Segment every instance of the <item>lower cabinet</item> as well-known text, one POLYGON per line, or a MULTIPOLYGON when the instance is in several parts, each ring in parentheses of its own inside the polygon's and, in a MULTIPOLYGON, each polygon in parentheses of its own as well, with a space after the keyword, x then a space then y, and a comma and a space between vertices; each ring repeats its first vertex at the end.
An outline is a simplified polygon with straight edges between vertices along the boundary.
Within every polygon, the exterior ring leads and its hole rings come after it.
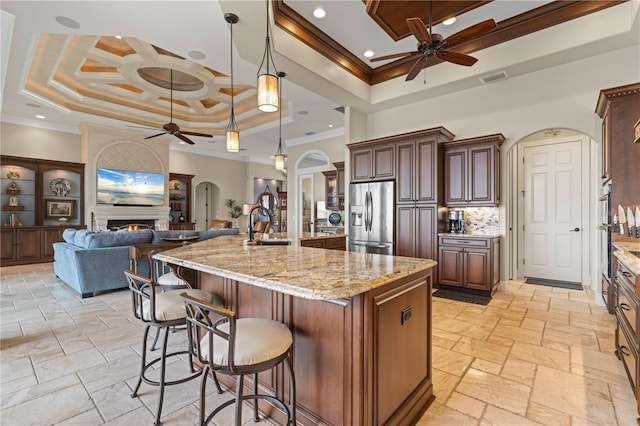
POLYGON ((438 259, 439 267, 439 283, 446 285, 485 291, 493 293, 496 289, 499 278, 500 239, 484 237, 461 237, 439 236, 439 255, 438 259))
POLYGON ((64 230, 68 228, 79 229, 84 229, 84 226, 72 226, 68 227, 52 226, 37 226, 33 227, 25 227, 1 228, 0 260, 3 266, 49 262, 53 261, 54 254, 53 249, 53 243, 63 241, 62 234, 64 230))
POLYGON ((302 240, 300 244, 303 247, 320 248, 338 250, 346 251, 346 236, 342 236, 338 237, 332 237, 312 239, 302 240))
POLYGON ((635 274, 622 262, 616 257, 615 266, 615 275, 612 279, 612 283, 616 288, 616 293, 615 314, 617 322, 616 334, 615 335, 616 355, 623 363, 631 386, 637 401, 638 411, 640 414, 640 392, 638 388, 638 359, 640 354, 638 347, 640 340, 638 323, 639 299, 636 289, 640 282, 639 277, 635 274))

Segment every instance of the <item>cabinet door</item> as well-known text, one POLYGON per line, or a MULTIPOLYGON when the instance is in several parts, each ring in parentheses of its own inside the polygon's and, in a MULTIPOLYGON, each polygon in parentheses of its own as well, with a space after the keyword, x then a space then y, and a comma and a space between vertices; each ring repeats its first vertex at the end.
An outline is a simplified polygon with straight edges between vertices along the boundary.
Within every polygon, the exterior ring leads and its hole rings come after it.
POLYGON ((417 189, 415 196, 418 202, 438 202, 437 189, 438 180, 437 175, 439 166, 437 160, 437 144, 435 140, 428 140, 426 141, 417 141, 415 150, 417 155, 416 157, 415 178, 417 189))
POLYGON ((367 181, 371 179, 372 174, 372 156, 373 154, 371 149, 364 149, 360 150, 355 150, 351 152, 351 159, 352 181, 367 181))
POLYGON ((396 185, 396 199, 398 203, 407 202, 413 202, 415 199, 415 194, 414 183, 415 185, 414 168, 415 162, 414 158, 415 142, 404 143, 397 146, 397 162, 396 185))
POLYGON ((439 280, 441 284, 462 287, 463 285, 463 249, 458 247, 444 246, 440 246, 438 259, 439 263, 439 280))
POLYGON ((470 249, 466 248, 463 253, 465 274, 464 279, 464 287, 478 290, 491 291, 490 275, 490 250, 486 249, 470 249))
POLYGON ((338 197, 344 197, 345 193, 345 177, 344 162, 336 162, 332 164, 336 167, 337 187, 337 191, 338 197))
POLYGON ((0 261, 4 262, 9 261, 15 260, 15 254, 14 247, 16 243, 15 239, 16 237, 14 229, 1 229, 0 240, 0 261))
POLYGON ((610 119, 608 113, 604 118, 602 125, 602 172, 601 179, 606 182, 611 178, 611 138, 610 119))
POLYGON ((414 256, 425 259, 437 259, 437 242, 436 238, 437 234, 437 207, 434 205, 422 206, 418 205, 415 210, 416 218, 417 219, 416 226, 417 235, 416 236, 416 251, 414 256))
POLYGON ((386 179, 395 177, 394 158, 395 144, 373 148, 373 165, 374 173, 371 178, 380 179, 386 179))
POLYGON ((466 174, 466 163, 467 149, 451 149, 444 152, 445 162, 444 168, 445 170, 445 205, 450 206, 454 206, 467 205, 466 186, 467 177, 466 174))
POLYGON ((327 210, 338 210, 339 202, 338 204, 337 181, 337 175, 336 171, 323 172, 325 179, 325 206, 327 210))
POLYGON ((404 256, 415 257, 416 237, 416 228, 415 207, 412 205, 408 206, 398 205, 396 209, 396 231, 395 254, 398 256, 404 256))
POLYGON ((496 190, 495 186, 496 174, 495 147, 493 146, 473 147, 468 149, 468 182, 469 186, 467 192, 469 205, 496 205, 496 190))
POLYGON ((45 228, 42 228, 42 258, 48 258, 52 260, 54 255, 53 243, 59 242, 63 241, 62 234, 64 228, 60 227, 49 227, 45 228))
POLYGON ((34 228, 32 229, 16 229, 17 246, 16 260, 38 260, 40 257, 40 228, 34 228))
POLYGON ((318 248, 325 248, 325 241, 322 239, 314 239, 316 240, 311 240, 301 241, 301 246, 303 247, 318 248))

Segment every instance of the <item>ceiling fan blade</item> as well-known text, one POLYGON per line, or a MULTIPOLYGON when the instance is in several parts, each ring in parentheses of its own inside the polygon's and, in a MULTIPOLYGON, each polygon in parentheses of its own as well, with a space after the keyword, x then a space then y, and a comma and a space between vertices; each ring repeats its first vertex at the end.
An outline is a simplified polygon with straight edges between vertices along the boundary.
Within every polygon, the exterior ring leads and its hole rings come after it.
POLYGON ((164 132, 160 133, 150 136, 143 138, 145 139, 149 139, 157 137, 163 135, 167 134, 167 132, 164 132))
POLYGON ((184 135, 198 136, 203 137, 213 137, 213 135, 209 134, 194 132, 186 131, 182 131, 181 129, 180 133, 184 135))
POLYGON ((185 142, 189 144, 194 145, 195 143, 191 140, 185 136, 180 132, 177 132, 173 135, 185 142))
POLYGON ((428 57, 424 56, 418 60, 413 66, 410 71, 407 75, 405 81, 408 81, 413 80, 424 67, 426 64, 426 60, 427 58, 428 57))
POLYGON ((442 59, 446 61, 460 65, 471 66, 476 63, 478 59, 468 55, 452 51, 444 50, 439 52, 437 56, 442 59))
POLYGON ((371 58, 370 61, 372 62, 385 60, 403 57, 412 55, 420 53, 416 51, 411 51, 409 52, 405 52, 387 55, 374 58, 371 58))
POLYGON ((448 42, 448 46, 452 46, 460 44, 475 38, 488 32, 496 27, 496 23, 493 19, 489 19, 467 28, 456 33, 446 38, 443 42, 443 44, 448 42))
POLYGON ((417 17, 412 18, 407 18, 406 21, 408 26, 410 30, 416 38, 420 43, 426 42, 430 45, 432 44, 432 40, 430 35, 427 30, 425 25, 421 19, 417 17))

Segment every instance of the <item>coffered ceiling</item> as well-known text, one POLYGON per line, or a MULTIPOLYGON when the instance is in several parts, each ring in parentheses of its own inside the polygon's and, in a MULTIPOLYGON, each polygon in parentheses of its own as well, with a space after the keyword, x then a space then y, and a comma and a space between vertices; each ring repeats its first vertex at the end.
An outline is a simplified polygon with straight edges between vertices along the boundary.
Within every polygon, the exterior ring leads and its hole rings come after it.
MULTIPOLYGON (((266 1, 2 1, 3 17, 2 62, 7 64, 2 99, 2 120, 75 132, 80 121, 89 121, 138 131, 141 138, 154 134, 172 116, 182 129, 213 134, 213 138, 194 137, 195 145, 180 145, 175 137, 171 149, 268 162, 277 148, 279 113, 260 113, 256 107, 255 79, 264 50, 266 26, 266 1), (229 117, 230 91, 230 36, 224 13, 235 12, 241 20, 234 27, 234 97, 243 153, 225 154, 223 136, 229 117), (167 85, 167 71, 175 70, 173 92, 167 85), (64 26, 67 18, 78 26, 64 26), (150 75, 140 71, 147 68, 155 69, 150 75), (34 118, 35 114, 47 116, 42 121, 34 118)), ((413 62, 405 58, 373 63, 362 54, 371 49, 376 57, 416 49, 416 41, 407 28, 406 17, 420 17, 425 23, 429 21, 428 1, 337 0, 272 0, 270 24, 274 57, 278 69, 287 73, 283 87, 282 138, 289 145, 341 134, 344 123, 343 107, 351 106, 365 113, 484 83, 478 78, 502 71, 511 77, 637 42, 638 4, 622 1, 551 1, 547 0, 433 1, 432 31, 447 36, 491 17, 497 22, 496 30, 455 48, 480 59, 474 67, 462 67, 430 59, 418 81, 404 82, 404 76, 413 62), (513 42, 524 37, 532 44, 526 53, 520 46, 510 51, 513 42), (313 16, 314 9, 321 6, 327 14, 322 20, 313 16), (444 27, 442 20, 456 15, 457 23, 444 27), (597 23, 598 31, 589 26, 597 23)))

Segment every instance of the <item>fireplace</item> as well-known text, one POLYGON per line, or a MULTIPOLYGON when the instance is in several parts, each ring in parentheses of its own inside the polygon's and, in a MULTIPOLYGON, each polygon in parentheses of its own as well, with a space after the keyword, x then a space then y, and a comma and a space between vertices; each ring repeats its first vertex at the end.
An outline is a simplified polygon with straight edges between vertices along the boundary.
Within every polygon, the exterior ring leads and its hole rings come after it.
POLYGON ((91 221, 92 229, 97 230, 105 230, 124 225, 135 224, 143 224, 157 230, 167 230, 169 225, 169 207, 164 206, 152 207, 145 207, 98 205, 93 208, 91 212, 91 221))
POLYGON ((146 228, 151 229, 155 229, 155 219, 108 219, 107 222, 107 229, 112 230, 116 229, 120 229, 126 227, 130 230, 144 229, 146 228))

